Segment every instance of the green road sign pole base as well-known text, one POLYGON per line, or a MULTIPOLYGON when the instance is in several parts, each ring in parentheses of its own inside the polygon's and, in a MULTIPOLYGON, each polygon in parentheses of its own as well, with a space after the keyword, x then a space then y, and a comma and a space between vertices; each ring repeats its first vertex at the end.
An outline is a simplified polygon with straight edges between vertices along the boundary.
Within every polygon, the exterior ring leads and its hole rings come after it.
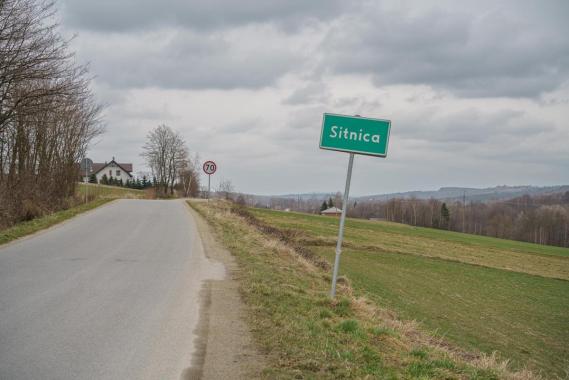
POLYGON ((354 157, 354 153, 349 153, 349 161, 347 173, 345 189, 343 197, 343 204, 338 235, 333 273, 331 290, 330 295, 331 298, 335 298, 336 292, 336 286, 342 246, 344 229, 345 219, 348 207, 348 202, 350 185, 351 181, 352 172, 354 157))

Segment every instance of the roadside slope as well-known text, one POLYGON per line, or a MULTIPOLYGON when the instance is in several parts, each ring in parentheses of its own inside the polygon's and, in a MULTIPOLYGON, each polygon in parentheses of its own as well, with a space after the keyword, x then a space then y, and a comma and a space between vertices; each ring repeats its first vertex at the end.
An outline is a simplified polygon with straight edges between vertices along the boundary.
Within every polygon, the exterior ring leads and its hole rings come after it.
POLYGON ((74 201, 76 205, 72 207, 45 215, 37 217, 31 220, 18 223, 8 228, 0 230, 0 246, 21 238, 49 228, 72 218, 83 213, 94 209, 116 199, 141 199, 145 197, 144 191, 116 187, 99 185, 92 185, 78 184, 77 191, 77 197, 74 201), (87 188, 89 201, 86 203, 82 202, 87 188))
POLYGON ((0 246, 18 239, 32 235, 37 232, 44 230, 59 224, 85 212, 95 209, 113 200, 109 198, 104 199, 99 199, 64 210, 59 211, 27 221, 19 223, 13 226, 3 230, 0 230, 0 246))
POLYGON ((283 232, 254 222, 247 211, 223 202, 210 202, 209 205, 192 203, 193 207, 204 216, 214 228, 221 241, 235 257, 241 268, 240 289, 247 306, 247 318, 255 339, 267 357, 262 377, 267 378, 403 378, 494 379, 498 378, 517 379, 539 378, 526 371, 512 372, 494 357, 475 352, 466 352, 421 330, 416 323, 400 321, 391 311, 380 308, 373 302, 357 295, 345 279, 341 283, 338 300, 332 301, 328 299, 329 271, 321 269, 328 264, 293 245, 292 237, 283 232))

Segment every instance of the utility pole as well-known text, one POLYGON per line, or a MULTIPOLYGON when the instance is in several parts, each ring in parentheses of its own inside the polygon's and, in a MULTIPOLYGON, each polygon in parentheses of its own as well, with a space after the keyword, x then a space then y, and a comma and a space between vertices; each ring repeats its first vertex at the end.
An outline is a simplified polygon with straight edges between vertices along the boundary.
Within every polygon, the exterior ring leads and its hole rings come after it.
POLYGON ((462 224, 462 231, 464 234, 465 230, 465 207, 466 197, 466 193, 464 190, 463 195, 463 207, 462 224))
POLYGON ((87 194, 88 190, 88 164, 86 160, 85 161, 85 203, 87 203, 88 198, 87 194))
POLYGON ((85 155, 79 166, 79 176, 81 173, 81 166, 84 166, 85 173, 84 186, 85 187, 84 192, 84 202, 87 203, 88 201, 88 173, 90 165, 89 164, 90 161, 85 155))

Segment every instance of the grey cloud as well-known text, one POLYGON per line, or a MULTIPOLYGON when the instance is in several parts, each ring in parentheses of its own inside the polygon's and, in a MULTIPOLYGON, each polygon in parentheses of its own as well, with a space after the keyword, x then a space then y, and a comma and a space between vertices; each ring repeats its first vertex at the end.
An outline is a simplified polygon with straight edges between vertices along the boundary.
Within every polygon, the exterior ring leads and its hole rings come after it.
POLYGON ((195 29, 214 29, 254 23, 266 23, 275 22, 287 28, 303 24, 312 20, 325 20, 336 15, 346 6, 347 2, 339 0, 320 0, 316 1, 296 0, 273 0, 269 1, 249 0, 232 1, 222 0, 166 0, 159 2, 152 0, 101 0, 97 1, 87 0, 65 0, 64 5, 64 16, 66 24, 71 27, 83 29, 105 31, 148 30, 147 28, 180 26, 195 29))
POLYGON ((514 144, 532 136, 552 132, 556 129, 552 124, 545 122, 528 118, 524 112, 513 110, 506 110, 486 112, 476 109, 470 109, 449 113, 445 113, 435 108, 425 112, 408 117, 404 117, 398 121, 398 128, 397 133, 401 138, 415 140, 424 140, 438 146, 437 150, 446 145, 450 149, 461 149, 460 144, 480 144, 500 141, 514 144), (454 146, 447 145, 450 143, 455 144, 454 146))
POLYGON ((303 107, 295 111, 291 111, 287 118, 286 123, 286 129, 293 133, 299 133, 297 132, 317 127, 322 124, 322 114, 326 111, 325 107, 319 106, 313 107, 303 107))
POLYGON ((236 121, 230 121, 226 124, 220 127, 220 131, 229 135, 229 136, 236 135, 245 135, 260 131, 262 131, 262 121, 258 118, 246 118, 236 121))
MULTIPOLYGON (((92 62, 96 73, 106 82, 117 87, 213 88, 256 88, 271 85, 283 75, 313 68, 314 77, 321 77, 323 73, 369 75, 376 86, 396 84, 423 84, 448 90, 462 97, 535 97, 569 82, 569 45, 564 35, 569 35, 569 24, 554 14, 569 10, 569 3, 552 2, 549 10, 537 12, 520 2, 505 3, 502 7, 478 6, 491 9, 483 12, 463 11, 453 3, 447 8, 429 6, 416 12, 385 10, 374 2, 361 4, 358 0, 326 2, 322 1, 255 1, 233 2, 221 0, 206 2, 173 0, 161 5, 149 0, 133 0, 92 2, 68 0, 64 8, 66 27, 92 31, 86 33, 99 39, 83 45, 83 49, 92 62), (331 29, 323 42, 312 51, 303 50, 298 38, 302 30, 280 30, 278 26, 312 19, 324 21, 331 29), (147 38, 148 34, 177 30, 177 37, 147 38), (257 33, 244 33, 241 38, 227 38, 227 35, 237 35, 253 23, 257 33), (280 31, 266 35, 268 29, 280 31)), ((324 102, 327 94, 320 94, 317 82, 295 90, 283 103, 324 102)))
POLYGON ((329 99, 330 95, 328 88, 324 83, 318 82, 313 82, 306 85, 300 88, 295 89, 290 96, 283 101, 285 104, 296 105, 303 104, 301 105, 316 103, 325 103, 329 99))
POLYGON ((247 45, 247 41, 229 41, 226 35, 202 35, 183 30, 175 31, 170 30, 129 36, 117 35, 108 36, 94 33, 82 37, 83 44, 78 47, 82 56, 90 60, 99 81, 115 88, 144 87, 156 87, 174 89, 214 89, 257 88, 270 85, 287 72, 292 65, 299 64, 299 58, 285 46, 268 46, 264 49, 247 45))
MULTIPOLYGON (((506 7, 490 11, 465 13, 457 11, 436 8, 418 14, 386 11, 378 7, 372 7, 362 12, 345 15, 331 30, 322 48, 328 53, 323 65, 338 73, 356 73, 371 74, 376 85, 401 84, 424 84, 447 89, 460 96, 475 97, 503 96, 516 97, 534 97, 545 91, 553 90, 569 79, 569 45, 566 38, 569 33, 568 23, 541 15, 539 19, 530 14, 525 14, 526 10, 521 2, 512 2, 506 7)), ((550 13, 561 12, 569 13, 568 2, 554 2, 550 13)))

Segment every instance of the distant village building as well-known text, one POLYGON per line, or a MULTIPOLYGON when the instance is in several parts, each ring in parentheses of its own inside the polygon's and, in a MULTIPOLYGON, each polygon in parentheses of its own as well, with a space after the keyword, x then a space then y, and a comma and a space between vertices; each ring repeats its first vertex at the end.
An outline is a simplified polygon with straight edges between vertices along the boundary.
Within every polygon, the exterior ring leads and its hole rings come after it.
POLYGON ((321 215, 338 217, 341 216, 342 210, 337 208, 338 207, 332 207, 325 210, 321 211, 321 215))
POLYGON ((124 184, 128 180, 133 180, 132 172, 133 168, 132 163, 117 163, 114 157, 110 162, 100 163, 94 163, 90 160, 87 160, 80 165, 79 172, 83 182, 88 182, 91 176, 95 175, 98 184, 100 183, 104 175, 108 179, 113 178, 118 181, 118 180, 122 180, 124 184))

